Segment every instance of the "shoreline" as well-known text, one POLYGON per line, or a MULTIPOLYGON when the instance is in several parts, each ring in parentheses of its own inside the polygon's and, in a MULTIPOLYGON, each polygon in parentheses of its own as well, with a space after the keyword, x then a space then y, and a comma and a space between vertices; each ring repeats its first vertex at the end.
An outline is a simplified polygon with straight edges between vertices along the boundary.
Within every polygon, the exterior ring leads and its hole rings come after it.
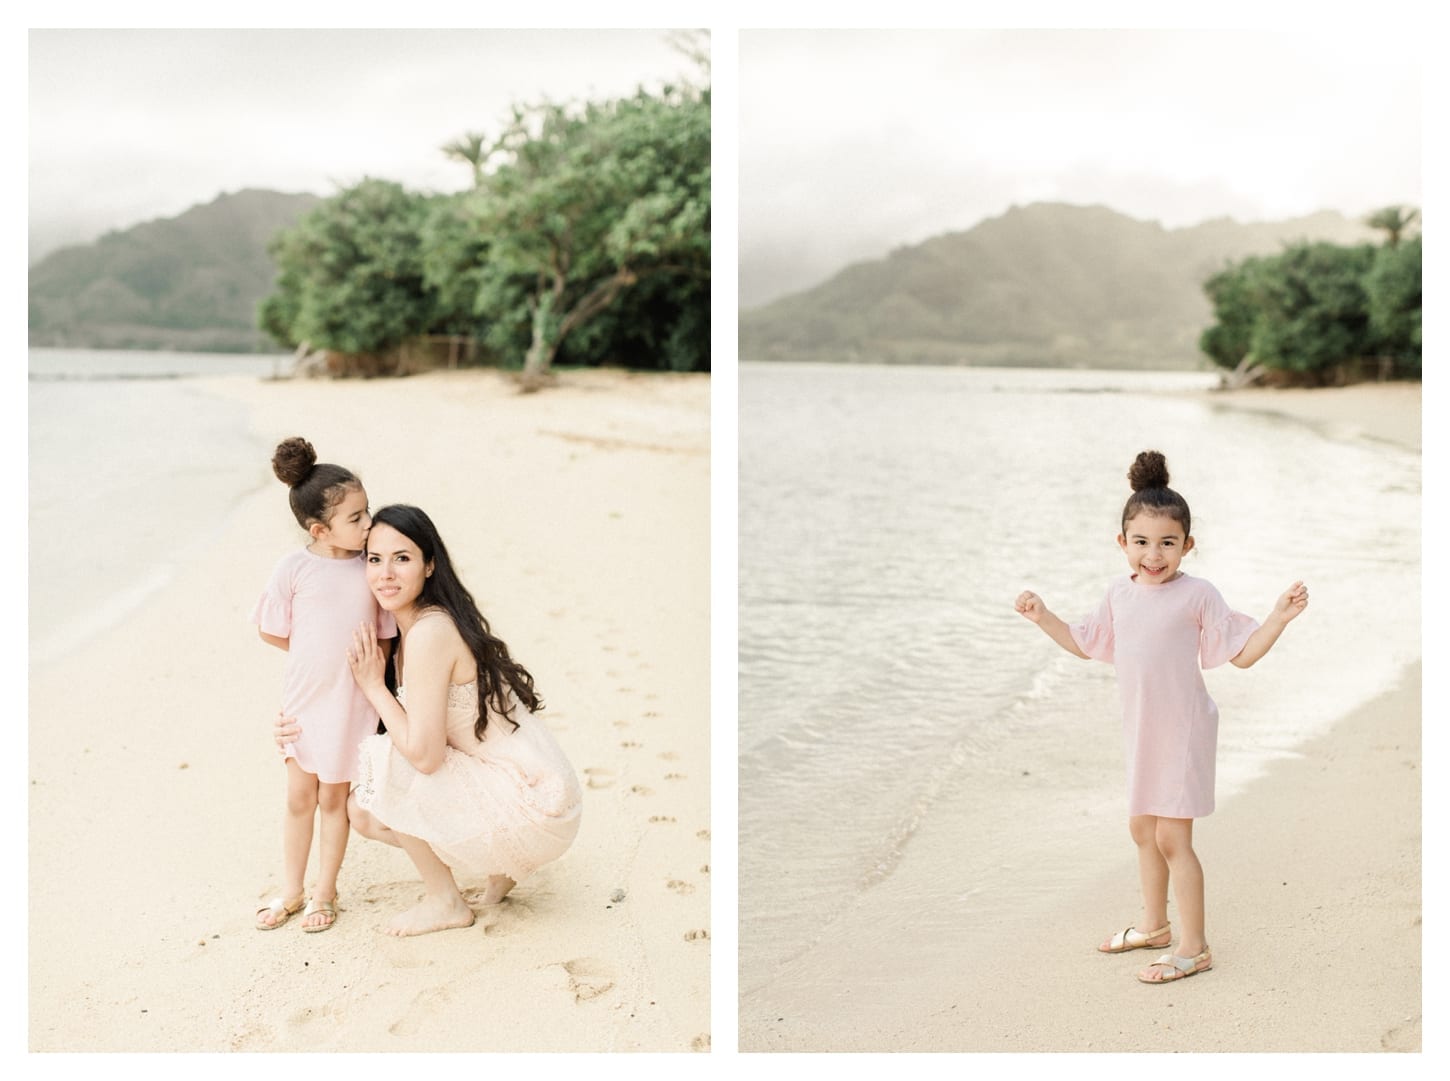
POLYGON ((1363 383, 1342 387, 1308 388, 1244 388, 1229 390, 1215 389, 1178 395, 1219 407, 1276 415, 1312 426, 1328 438, 1343 440, 1366 438, 1422 453, 1422 383, 1416 382, 1363 383))
POLYGON ((279 885, 282 780, 268 733, 284 662, 259 642, 246 617, 275 560, 302 540, 275 479, 242 498, 219 537, 136 610, 59 662, 30 669, 29 1024, 30 1051, 702 1051, 710 1048, 709 376, 655 379, 618 373, 571 373, 545 393, 523 396, 494 373, 469 371, 346 383, 205 377, 206 390, 247 407, 263 445, 297 433, 360 474, 373 503, 414 502, 435 518, 461 573, 497 632, 536 677, 548 705, 541 716, 566 751, 586 791, 583 827, 573 847, 495 906, 477 906, 473 928, 391 940, 377 926, 422 893, 414 869, 402 853, 353 835, 339 880, 340 919, 326 934, 304 935, 294 923, 266 935, 252 929, 253 912, 279 885))
MULTIPOLYGON (((1016 898, 962 891, 957 924, 937 921, 898 886, 828 932, 852 938, 849 960, 821 954, 796 965, 798 987, 783 982, 742 997, 742 1049, 935 1052, 1232 1051, 1419 1051, 1422 1045, 1421 956, 1421 661, 1415 658, 1363 705, 1333 718, 1331 725, 1272 761, 1205 821, 1197 836, 1207 886, 1208 928, 1216 968, 1174 987, 1144 987, 1132 976, 1160 950, 1104 958, 1094 945, 1138 915, 1137 873, 1131 844, 1117 812, 1096 822, 1065 808, 1053 829, 1062 852, 1056 879, 1030 855, 1001 857, 1021 870, 1016 898), (892 924, 894 942, 872 941, 873 915, 892 924)), ((1298 392, 1166 392, 1223 408, 1270 412, 1337 440, 1368 440, 1418 454, 1420 386, 1298 392)), ((973 839, 945 828, 917 838, 918 857, 942 866, 973 839)), ((1033 775, 1067 765, 1055 759, 1033 775)))

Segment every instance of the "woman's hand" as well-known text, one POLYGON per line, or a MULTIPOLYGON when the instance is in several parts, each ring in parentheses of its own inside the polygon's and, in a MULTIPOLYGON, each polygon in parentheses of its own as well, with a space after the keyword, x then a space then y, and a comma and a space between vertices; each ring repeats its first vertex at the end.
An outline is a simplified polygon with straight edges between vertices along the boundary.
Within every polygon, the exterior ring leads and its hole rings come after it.
POLYGON ((1038 595, 1030 591, 1024 591, 1017 598, 1015 604, 1016 611, 1034 623, 1039 623, 1047 610, 1045 604, 1038 595))
POLYGON ((285 756, 288 745, 300 738, 301 727, 296 718, 285 717, 280 710, 274 726, 274 738, 279 754, 285 756))
POLYGON ((378 645, 375 628, 363 622, 354 633, 352 646, 348 651, 348 662, 355 680, 360 688, 366 691, 373 689, 385 689, 384 673, 387 660, 378 645))
POLYGON ((1308 600, 1308 590, 1302 581, 1297 581, 1278 598, 1273 609, 1272 615, 1286 624, 1294 619, 1307 608, 1308 600))

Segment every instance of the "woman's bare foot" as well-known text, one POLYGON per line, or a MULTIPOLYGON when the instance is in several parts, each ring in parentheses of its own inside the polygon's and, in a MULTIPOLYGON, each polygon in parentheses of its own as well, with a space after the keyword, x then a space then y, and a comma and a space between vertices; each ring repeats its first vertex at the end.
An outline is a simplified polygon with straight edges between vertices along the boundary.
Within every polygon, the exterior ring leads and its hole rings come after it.
POLYGON ((509 892, 515 887, 516 883, 511 877, 504 875, 495 875, 489 877, 479 898, 479 903, 486 905, 492 905, 500 903, 509 892))
POLYGON ((467 927, 473 924, 475 917, 473 911, 457 893, 450 895, 426 895, 419 904, 399 914, 383 929, 384 933, 399 937, 414 936, 447 929, 467 927))

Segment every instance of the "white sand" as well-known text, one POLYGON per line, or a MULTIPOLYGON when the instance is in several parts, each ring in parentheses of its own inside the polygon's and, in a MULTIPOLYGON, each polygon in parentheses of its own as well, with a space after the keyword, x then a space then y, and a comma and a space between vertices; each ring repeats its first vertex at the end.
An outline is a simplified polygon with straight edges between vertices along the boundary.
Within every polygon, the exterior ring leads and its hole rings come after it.
POLYGON ((296 922, 272 933, 253 930, 253 908, 279 890, 282 771, 270 738, 284 658, 259 642, 247 616, 276 558, 303 539, 265 459, 257 462, 258 486, 226 523, 215 545, 132 618, 66 660, 30 673, 30 1050, 35 1051, 707 1050, 710 1044, 709 389, 709 377, 577 372, 548 392, 522 397, 497 373, 469 371, 366 383, 209 381, 207 387, 251 406, 255 431, 268 443, 298 433, 363 477, 373 504, 412 502, 430 512, 493 628, 533 673, 548 705, 543 715, 587 786, 582 830, 569 854, 525 882, 500 906, 478 908, 475 926, 401 941, 378 933, 379 924, 422 893, 404 854, 353 835, 340 879, 341 916, 326 934, 303 934, 296 922))

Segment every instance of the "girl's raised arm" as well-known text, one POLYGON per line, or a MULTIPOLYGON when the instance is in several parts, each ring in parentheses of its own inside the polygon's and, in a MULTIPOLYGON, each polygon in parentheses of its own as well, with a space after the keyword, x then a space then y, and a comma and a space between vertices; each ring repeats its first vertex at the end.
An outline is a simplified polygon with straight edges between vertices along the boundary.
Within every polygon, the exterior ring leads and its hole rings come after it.
POLYGON ((1229 661, 1238 668, 1248 668, 1264 656, 1275 643, 1287 625, 1307 608, 1308 600, 1307 588, 1302 581, 1297 581, 1276 600, 1274 608, 1261 625, 1249 638, 1240 652, 1229 661))
POLYGON ((1091 659, 1079 647, 1067 624, 1049 610, 1038 595, 1030 591, 1025 591, 1016 598, 1015 609, 1026 618, 1038 625, 1049 637, 1065 650, 1082 659, 1091 659))

